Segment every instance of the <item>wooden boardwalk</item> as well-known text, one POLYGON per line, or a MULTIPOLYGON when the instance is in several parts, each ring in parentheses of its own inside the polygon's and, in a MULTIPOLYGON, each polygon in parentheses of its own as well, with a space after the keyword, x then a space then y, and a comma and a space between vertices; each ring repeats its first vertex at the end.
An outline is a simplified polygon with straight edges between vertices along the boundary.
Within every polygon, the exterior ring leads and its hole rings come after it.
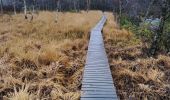
POLYGON ((105 22, 106 22, 106 18, 107 17, 103 16, 99 23, 91 30, 90 42, 89 43, 87 55, 85 68, 82 82, 82 86, 81 91, 82 91, 81 96, 81 100, 118 100, 115 88, 113 84, 113 81, 111 73, 110 68, 105 50, 104 46, 103 39, 101 31, 105 22))

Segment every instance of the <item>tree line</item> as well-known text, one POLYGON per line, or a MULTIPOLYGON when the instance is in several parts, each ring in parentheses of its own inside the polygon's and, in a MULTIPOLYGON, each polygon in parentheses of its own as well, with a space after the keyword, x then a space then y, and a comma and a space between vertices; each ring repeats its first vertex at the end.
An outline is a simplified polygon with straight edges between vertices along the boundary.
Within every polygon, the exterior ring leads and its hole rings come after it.
POLYGON ((135 16, 139 14, 140 13, 145 13, 146 10, 151 0, 0 0, 1 12, 2 10, 1 14, 4 10, 4 12, 9 11, 13 12, 14 11, 20 12, 24 10, 25 4, 26 4, 27 9, 30 10, 34 9, 35 10, 49 10, 53 11, 57 9, 60 11, 73 11, 86 10, 88 11, 89 9, 94 10, 112 11, 117 12, 127 13, 131 16, 135 16), (122 9, 119 9, 120 8, 122 9))
POLYGON ((27 7, 27 9, 44 10, 48 10, 52 11, 58 9, 61 11, 72 11, 87 10, 91 9, 96 10, 110 10, 110 12, 113 8, 113 0, 0 0, 1 7, 1 11, 15 11, 13 10, 19 11, 17 12, 23 11, 25 4, 27 7))

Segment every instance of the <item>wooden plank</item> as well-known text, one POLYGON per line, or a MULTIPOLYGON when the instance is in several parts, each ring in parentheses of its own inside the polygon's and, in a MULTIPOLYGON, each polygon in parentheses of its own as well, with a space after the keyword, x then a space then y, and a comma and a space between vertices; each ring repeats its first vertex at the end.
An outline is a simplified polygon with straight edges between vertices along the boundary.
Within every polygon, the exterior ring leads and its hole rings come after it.
POLYGON ((94 95, 111 95, 109 96, 113 95, 117 95, 116 92, 112 92, 102 91, 84 91, 86 92, 81 92, 82 95, 91 95, 89 96, 94 95))
POLYGON ((88 80, 86 79, 93 80, 91 79, 96 80, 94 79, 99 80, 99 79, 103 80, 106 79, 104 80, 108 80, 112 81, 112 77, 108 75, 109 76, 103 77, 97 77, 90 75, 88 75, 82 78, 84 79, 88 80))
MULTIPOLYGON (((111 72, 108 69, 104 69, 104 68, 98 68, 98 69, 95 67, 94 68, 85 68, 86 72, 93 72, 97 70, 103 70, 101 72, 111 72)), ((104 73, 104 74, 106 74, 104 73)), ((100 71, 99 71, 100 72, 100 71)))
POLYGON ((87 70, 85 69, 89 70, 87 69, 91 70, 96 69, 100 69, 99 72, 103 70, 109 70, 110 72, 110 67, 106 65, 105 66, 95 65, 93 66, 89 65, 85 65, 87 66, 83 69, 87 70))
POLYGON ((106 85, 100 86, 92 85, 94 86, 90 85, 83 85, 82 88, 110 88, 114 85, 106 85))
POLYGON ((88 77, 90 78, 86 78, 82 79, 85 81, 88 80, 101 81, 112 81, 112 79, 110 78, 105 79, 107 78, 94 78, 88 77))
POLYGON ((90 71, 86 71, 84 72, 85 76, 87 74, 105 74, 108 75, 106 73, 110 72, 108 71, 100 71, 92 70, 90 71))
POLYGON ((96 66, 101 67, 105 66, 103 67, 109 67, 109 66, 108 62, 107 64, 99 64, 99 63, 95 65, 90 65, 88 64, 87 66, 87 63, 85 67, 91 67, 96 66))
POLYGON ((93 86, 89 85, 85 85, 81 87, 84 88, 109 88, 110 90, 110 85, 107 85, 103 86, 105 85, 101 86, 93 86))
POLYGON ((105 73, 109 73, 109 71, 107 71, 103 72, 105 71, 101 72, 89 71, 88 73, 87 71, 85 72, 84 73, 85 76, 91 76, 95 75, 97 78, 97 74, 100 78, 101 76, 105 77, 112 76, 105 73), (89 74, 90 75, 88 75, 88 74, 89 74))
POLYGON ((82 83, 82 85, 92 85, 101 86, 110 85, 114 85, 111 83, 82 83))
POLYGON ((108 84, 107 83, 113 84, 113 82, 109 81, 100 81, 94 80, 96 81, 92 80, 88 80, 84 81, 84 80, 81 82, 86 83, 101 83, 106 84, 104 83, 108 84))
POLYGON ((109 70, 102 68, 102 67, 97 70, 93 69, 93 68, 98 68, 96 67, 90 68, 85 68, 84 74, 86 72, 86 73, 90 72, 89 73, 93 72, 94 73, 102 73, 107 74, 105 73, 109 71, 109 70), (89 71, 86 71, 86 69, 88 70, 89 71), (90 70, 89 70, 88 69, 92 69, 90 70), (100 70, 99 71, 99 69, 100 69, 100 70))
POLYGON ((91 70, 96 69, 105 70, 109 70, 110 72, 110 67, 108 65, 108 68, 105 64, 105 66, 97 66, 99 65, 92 66, 88 65, 90 66, 86 66, 85 69, 89 70, 87 69, 91 70))
POLYGON ((109 62, 105 59, 96 59, 98 60, 87 62, 90 63, 100 63, 98 62, 103 63, 107 63, 109 62))
POLYGON ((85 90, 90 90, 103 91, 111 91, 111 93, 112 93, 116 92, 114 90, 110 90, 111 87, 103 87, 99 86, 101 87, 82 87, 82 90, 87 91, 85 90))
POLYGON ((100 98, 102 97, 98 98, 97 97, 95 98, 91 98, 87 97, 83 98, 85 97, 81 97, 81 100, 117 100, 117 98, 116 97, 108 98, 100 98))
POLYGON ((89 77, 100 78, 107 78, 108 76, 108 78, 113 76, 103 73, 96 73, 90 72, 92 73, 89 72, 87 72, 85 73, 83 78, 89 77))
MULTIPOLYGON (((113 76, 103 73, 98 73, 90 72, 86 72, 85 71, 84 76, 83 78, 88 77, 96 77, 94 76, 102 78, 107 78, 108 76, 108 78, 113 76)), ((108 71, 107 73, 109 73, 108 71)))
POLYGON ((87 98, 85 97, 92 98, 97 98, 95 97, 100 98, 113 98, 113 95, 115 94, 106 95, 108 94, 102 94, 98 95, 100 94, 93 95, 85 94, 81 97, 87 98))
POLYGON ((85 66, 108 66, 109 64, 108 63, 102 64, 103 63, 99 63, 97 64, 93 65, 95 64, 85 64, 85 66))
POLYGON ((99 91, 106 92, 110 92, 114 93, 115 91, 113 89, 109 89, 103 88, 105 89, 95 88, 82 88, 82 91, 90 92, 88 91, 93 92, 91 91, 96 92, 101 92, 99 91))

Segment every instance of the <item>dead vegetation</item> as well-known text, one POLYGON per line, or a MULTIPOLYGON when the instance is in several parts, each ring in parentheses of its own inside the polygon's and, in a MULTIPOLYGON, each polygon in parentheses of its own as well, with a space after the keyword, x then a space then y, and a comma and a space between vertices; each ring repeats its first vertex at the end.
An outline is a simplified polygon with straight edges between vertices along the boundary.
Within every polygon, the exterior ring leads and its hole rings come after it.
MULTIPOLYGON (((39 99, 56 100, 78 100, 80 96, 80 91, 83 67, 85 62, 85 58, 89 36, 88 33, 93 26, 97 23, 101 15, 101 12, 91 11, 88 13, 84 12, 78 13, 59 13, 58 21, 55 23, 55 13, 47 12, 41 12, 35 16, 33 22, 28 22, 23 19, 23 15, 19 14, 14 16, 5 15, 0 18, 0 67, 0 99, 9 100, 35 100, 39 99)), ((136 39, 132 33, 124 29, 119 29, 111 13, 107 13, 108 20, 103 30, 104 33, 105 45, 108 55, 114 81, 118 95, 121 100, 131 99, 150 100, 170 100, 170 63, 170 57, 167 55, 159 55, 158 58, 148 58, 145 53, 146 53, 140 40, 136 39)))
POLYGON ((86 53, 89 34, 90 29, 95 26, 99 19, 102 13, 97 11, 83 12, 79 13, 59 13, 57 22, 55 22, 55 12, 41 12, 34 16, 34 20, 31 22, 27 21, 23 18, 24 14, 10 15, 6 15, 0 16, 0 46, 1 44, 0 51, 0 100, 35 100, 39 99, 54 100, 78 100, 80 96, 80 90, 82 75, 83 68, 84 66, 86 53))
POLYGON ((118 95, 119 96, 121 100, 126 100, 130 99, 135 100, 169 100, 170 98, 170 77, 169 79, 170 71, 170 57, 167 55, 159 55, 158 58, 150 58, 146 56, 146 53, 142 44, 139 40, 134 38, 133 33, 129 32, 125 30, 124 29, 120 30, 115 23, 114 18, 109 14, 107 14, 109 19, 110 18, 106 25, 104 29, 105 40, 105 44, 109 59, 110 65, 111 65, 112 75, 114 80, 118 95))

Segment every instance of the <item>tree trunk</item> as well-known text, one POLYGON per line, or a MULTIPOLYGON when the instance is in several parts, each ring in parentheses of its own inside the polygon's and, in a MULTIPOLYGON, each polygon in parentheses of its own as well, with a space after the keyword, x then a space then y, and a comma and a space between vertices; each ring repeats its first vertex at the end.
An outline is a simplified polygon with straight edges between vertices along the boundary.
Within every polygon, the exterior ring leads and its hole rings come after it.
POLYGON ((121 0, 119 0, 119 14, 120 18, 122 14, 122 4, 121 0))
POLYGON ((16 0, 14 0, 13 3, 13 5, 14 15, 16 15, 16 0))
POLYGON ((1 10, 1 14, 3 14, 3 2, 4 1, 0 0, 0 4, 1 2, 0 6, 1 10))
POLYGON ((119 0, 119 12, 118 23, 120 28, 121 26, 120 27, 121 22, 122 12, 122 2, 123 1, 119 0))
POLYGON ((27 9, 26 0, 22 0, 24 1, 24 11, 25 19, 29 18, 27 16, 27 9))
POLYGON ((35 0, 33 0, 32 11, 32 13, 35 13, 35 3, 36 5, 35 0))
POLYGON ((86 9, 87 13, 90 9, 90 6, 91 0, 87 0, 87 11, 86 9))
POLYGON ((161 21, 158 29, 156 33, 152 44, 151 43, 151 47, 149 53, 150 53, 149 56, 155 56, 158 50, 159 52, 160 48, 160 44, 162 40, 161 36, 163 35, 165 22, 166 21, 166 17, 168 13, 168 9, 167 2, 166 0, 163 0, 162 9, 161 7, 162 12, 161 17, 161 21))
POLYGON ((33 2, 32 9, 30 22, 33 21, 34 17, 35 9, 35 0, 33 0, 33 2))
POLYGON ((77 7, 77 11, 80 12, 80 1, 78 0, 77 7))
POLYGON ((60 4, 60 0, 57 0, 57 4, 56 17, 55 22, 58 22, 58 15, 60 4))
POLYGON ((75 0, 73 1, 74 5, 74 9, 77 13, 77 0, 75 0))
POLYGON ((33 5, 32 9, 32 13, 35 13, 35 6, 33 5))

